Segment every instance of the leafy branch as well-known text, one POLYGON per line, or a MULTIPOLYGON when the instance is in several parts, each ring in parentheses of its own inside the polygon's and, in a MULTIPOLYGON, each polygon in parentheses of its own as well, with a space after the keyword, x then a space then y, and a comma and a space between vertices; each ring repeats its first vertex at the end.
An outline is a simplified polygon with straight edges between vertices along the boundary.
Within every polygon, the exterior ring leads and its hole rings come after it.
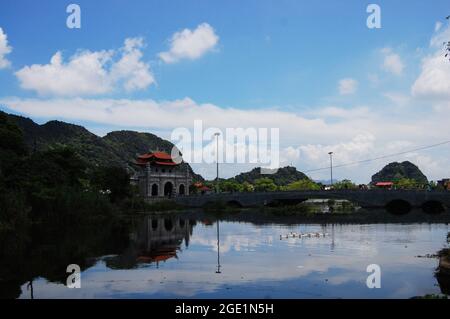
MULTIPOLYGON (((446 58, 448 58, 450 62, 450 41, 446 41, 448 42, 444 42, 445 52, 446 52, 445 57, 446 58)), ((445 18, 448 20, 450 20, 450 15, 445 18)))

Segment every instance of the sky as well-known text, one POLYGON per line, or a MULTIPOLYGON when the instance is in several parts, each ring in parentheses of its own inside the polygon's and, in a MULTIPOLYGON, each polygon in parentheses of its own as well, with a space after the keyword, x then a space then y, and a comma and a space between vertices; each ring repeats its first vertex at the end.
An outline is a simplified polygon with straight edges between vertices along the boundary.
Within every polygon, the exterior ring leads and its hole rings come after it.
MULTIPOLYGON (((333 152, 333 163, 337 165, 408 151, 423 146, 450 140, 450 127, 447 120, 450 108, 450 61, 445 59, 443 41, 450 41, 449 1, 407 1, 298 1, 238 0, 218 1, 42 1, 6 0, 0 2, 0 110, 26 116, 41 124, 56 119, 82 125, 100 137, 113 130, 134 130, 154 133, 169 140, 175 129, 186 128, 192 132, 195 120, 201 120, 204 128, 217 128, 224 132, 229 128, 279 129, 279 165, 293 165, 316 180, 329 179, 329 170, 312 171, 329 165, 328 152, 333 152), (368 5, 374 3, 380 8, 381 28, 368 28, 368 5), (75 3, 80 9, 79 19, 72 20, 73 11, 66 8, 75 3), (79 20, 80 28, 68 27, 79 20)), ((441 146, 360 164, 335 169, 333 177, 365 183, 388 162, 411 160, 432 180, 450 177, 448 162, 450 143, 441 146)), ((261 164, 221 163, 222 177, 229 177, 261 164)), ((193 164, 194 170, 208 178, 214 177, 215 165, 203 162, 193 164)), ((213 149, 214 141, 208 138, 203 141, 205 149, 213 149)))

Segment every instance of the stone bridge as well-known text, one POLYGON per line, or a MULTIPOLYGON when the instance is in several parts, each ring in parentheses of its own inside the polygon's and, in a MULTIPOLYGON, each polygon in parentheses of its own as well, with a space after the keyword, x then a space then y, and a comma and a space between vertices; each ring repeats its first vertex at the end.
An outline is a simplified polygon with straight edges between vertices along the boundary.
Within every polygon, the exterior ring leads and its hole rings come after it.
POLYGON ((390 190, 341 190, 339 191, 299 191, 265 192, 233 193, 225 193, 202 195, 195 195, 173 198, 179 204, 188 207, 202 207, 209 204, 213 205, 218 202, 230 205, 244 207, 250 207, 271 205, 278 204, 293 204, 302 202, 311 199, 327 199, 348 200, 363 208, 378 208, 394 206, 399 206, 404 208, 423 207, 450 207, 450 192, 446 191, 424 191, 390 190))

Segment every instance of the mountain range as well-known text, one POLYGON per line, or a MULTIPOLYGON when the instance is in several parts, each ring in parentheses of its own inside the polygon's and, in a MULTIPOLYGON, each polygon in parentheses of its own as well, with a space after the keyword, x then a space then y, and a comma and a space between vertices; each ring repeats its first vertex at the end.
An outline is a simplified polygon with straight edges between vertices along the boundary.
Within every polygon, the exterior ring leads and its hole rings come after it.
MULTIPOLYGON (((138 154, 159 150, 170 153, 173 146, 171 142, 163 139, 153 134, 126 130, 111 132, 102 137, 95 135, 82 126, 54 120, 41 125, 26 117, 0 112, 5 114, 20 127, 24 134, 25 141, 30 151, 42 150, 53 145, 66 145, 75 148, 82 158, 93 165, 104 166, 124 166, 132 172, 137 168, 132 163, 138 154)), ((424 185, 428 182, 427 178, 415 164, 406 161, 401 163, 394 162, 387 165, 379 172, 372 176, 372 183, 383 181, 394 181, 403 178, 412 179, 424 185)), ((284 186, 296 181, 310 178, 293 167, 288 166, 283 168, 279 168, 275 174, 265 175, 261 174, 260 168, 255 168, 248 172, 242 173, 230 179, 241 183, 245 181, 253 184, 258 178, 267 177, 273 180, 276 185, 284 186)), ((202 176, 194 172, 188 163, 183 163, 190 171, 194 181, 205 181, 202 176)))
MULTIPOLYGON (((28 118, 15 115, 5 114, 20 127, 24 134, 24 139, 28 147, 32 151, 42 150, 53 145, 66 145, 74 148, 84 160, 93 165, 104 166, 122 166, 134 172, 136 168, 131 163, 135 160, 137 155, 156 150, 163 151, 169 153, 173 147, 172 143, 153 134, 130 131, 115 131, 108 133, 105 137, 100 137, 92 133, 82 126, 76 125, 54 120, 40 125, 28 118)), ((189 164, 185 163, 181 165, 186 165, 190 171, 194 181, 204 181, 203 177, 193 171, 189 164)))

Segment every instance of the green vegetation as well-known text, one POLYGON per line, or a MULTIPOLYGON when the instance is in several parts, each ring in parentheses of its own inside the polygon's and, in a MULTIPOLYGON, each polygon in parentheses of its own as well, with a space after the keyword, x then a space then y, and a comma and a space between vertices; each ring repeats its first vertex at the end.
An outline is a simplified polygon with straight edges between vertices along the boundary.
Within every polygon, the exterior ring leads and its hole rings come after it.
POLYGON ((407 178, 400 178, 402 179, 395 180, 394 183, 394 187, 397 189, 418 189, 423 188, 423 185, 417 182, 416 180, 407 178))
POLYGON ((262 177, 270 178, 276 186, 285 186, 291 183, 296 181, 305 179, 309 179, 304 173, 300 172, 294 167, 289 167, 280 168, 273 173, 274 174, 266 175, 265 176, 261 174, 261 168, 256 168, 250 171, 251 172, 241 173, 232 179, 241 184, 245 182, 255 185, 256 181, 262 177))
POLYGON ((291 183, 282 189, 284 190, 291 191, 300 191, 317 190, 321 190, 320 185, 309 179, 301 179, 303 180, 296 181, 291 183))
POLYGON ((277 186, 272 179, 268 178, 261 178, 256 180, 255 181, 254 185, 255 191, 265 192, 274 191, 275 191, 279 188, 277 186))
POLYGON ((109 166, 105 167, 89 165, 73 148, 56 144, 45 149, 32 152, 28 151, 21 131, 6 114, 0 112, 0 230, 13 230, 35 223, 44 223, 50 221, 61 224, 109 218, 118 214, 134 196, 129 180, 130 176, 124 168, 117 166, 109 166))
POLYGON ((358 189, 358 186, 349 180, 345 179, 345 180, 340 181, 334 184, 333 186, 335 190, 351 190, 358 189))

